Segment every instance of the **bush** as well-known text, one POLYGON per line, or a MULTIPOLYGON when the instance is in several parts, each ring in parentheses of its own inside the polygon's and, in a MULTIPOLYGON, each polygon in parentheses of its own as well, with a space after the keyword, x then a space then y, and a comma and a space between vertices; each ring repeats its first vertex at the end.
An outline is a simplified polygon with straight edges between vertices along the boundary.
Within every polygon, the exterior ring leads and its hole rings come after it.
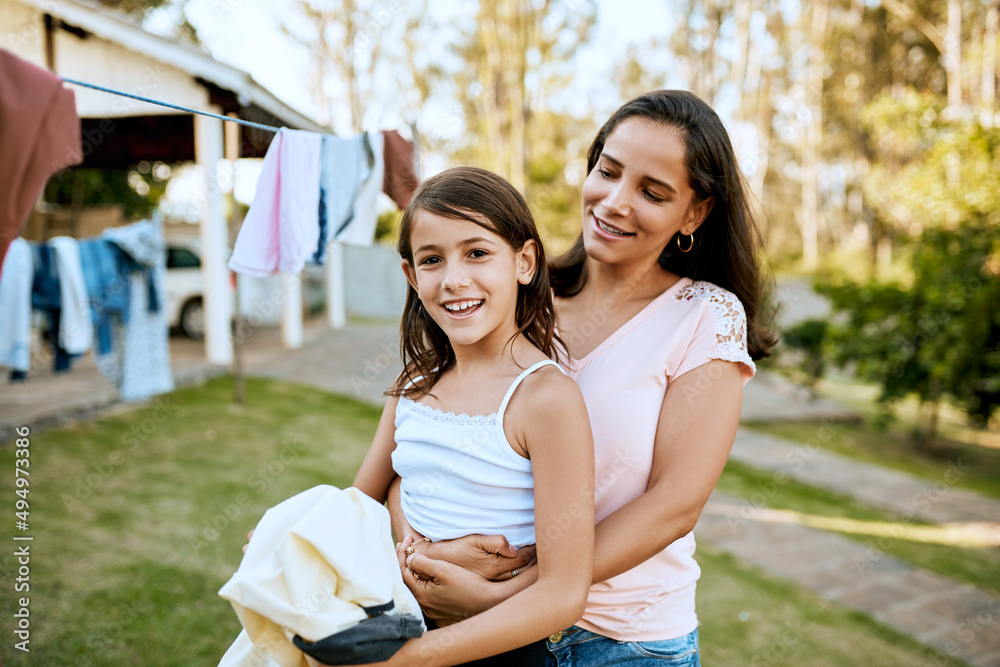
POLYGON ((802 351, 806 356, 802 368, 807 378, 806 384, 815 397, 815 386, 825 373, 827 365, 827 345, 828 323, 824 320, 811 319, 802 322, 789 329, 785 330, 782 335, 782 342, 794 349, 802 351))

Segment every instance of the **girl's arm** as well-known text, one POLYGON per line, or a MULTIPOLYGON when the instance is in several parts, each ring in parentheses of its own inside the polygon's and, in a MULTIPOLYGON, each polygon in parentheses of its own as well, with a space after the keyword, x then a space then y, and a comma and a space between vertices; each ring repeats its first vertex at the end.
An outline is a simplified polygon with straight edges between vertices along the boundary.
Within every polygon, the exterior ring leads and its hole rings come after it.
POLYGON ((403 512, 401 502, 401 480, 397 475, 390 485, 387 494, 386 506, 389 512, 390 516, 392 531, 396 539, 397 543, 402 541, 408 535, 413 535, 418 541, 425 536, 416 532, 410 525, 403 512))
MULTIPOLYGON (((450 626, 433 630, 416 639, 410 639, 387 664, 391 666, 452 665, 501 653, 546 637, 576 622, 582 615, 590 585, 593 550, 593 446, 586 409, 581 393, 572 380, 560 374, 544 373, 525 382, 520 391, 531 389, 521 396, 517 423, 531 458, 535 490, 535 528, 537 544, 537 582, 483 613, 450 626)), ((414 555, 409 561, 419 572, 421 555, 414 555)))
MULTIPOLYGON (((372 444, 356 476, 352 485, 379 503, 385 502, 389 487, 396 476, 392 466, 391 456, 396 446, 394 438, 395 430, 395 415, 398 398, 390 397, 387 401, 382 413, 372 444)), ((395 522, 392 529, 396 529, 395 522)), ((397 539, 402 539, 401 534, 397 539)))
MULTIPOLYGON (((605 518, 596 526, 593 582, 598 583, 637 566, 688 533, 694 526, 725 465, 736 434, 742 401, 742 377, 738 363, 714 360, 684 374, 670 384, 663 400, 657 431, 650 480, 645 493, 605 518)), ((469 586, 467 577, 443 577, 434 585, 411 586, 419 603, 430 608, 443 608, 461 599, 460 613, 467 615, 487 609, 532 583, 535 567, 512 581, 469 586)))

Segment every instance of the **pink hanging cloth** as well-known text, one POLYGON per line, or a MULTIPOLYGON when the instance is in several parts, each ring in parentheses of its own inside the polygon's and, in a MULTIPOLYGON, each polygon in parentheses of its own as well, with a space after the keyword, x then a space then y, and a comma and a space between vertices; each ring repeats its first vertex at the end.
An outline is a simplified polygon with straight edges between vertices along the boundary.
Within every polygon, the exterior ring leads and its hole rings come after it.
POLYGON ((316 251, 319 235, 320 158, 322 135, 304 131, 282 129, 273 139, 265 156, 253 201, 241 227, 228 266, 233 272, 256 277, 266 277, 279 271, 292 274, 301 272, 307 259, 316 251))

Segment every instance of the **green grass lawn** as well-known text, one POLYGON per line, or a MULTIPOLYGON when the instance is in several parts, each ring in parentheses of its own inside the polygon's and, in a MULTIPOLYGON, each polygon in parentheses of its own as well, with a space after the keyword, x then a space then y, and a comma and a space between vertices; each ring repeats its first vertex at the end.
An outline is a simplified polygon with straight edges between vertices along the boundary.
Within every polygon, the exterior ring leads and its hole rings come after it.
MULTIPOLYGON (((216 593, 237 567, 245 535, 267 508, 304 489, 321 483, 348 486, 366 451, 378 419, 377 408, 307 387, 267 380, 248 379, 246 405, 233 405, 231 378, 217 378, 200 387, 180 390, 149 406, 78 425, 30 434, 30 529, 20 535, 31 535, 30 592, 17 594, 30 597, 31 654, 13 650, 15 595, 0 596, 3 664, 13 666, 106 665, 110 666, 215 665, 240 629, 232 607, 216 593)), ((706 573, 700 585, 699 609, 704 622, 706 665, 741 665, 762 655, 768 665, 857 665, 851 656, 864 655, 866 664, 909 665, 925 663, 929 651, 863 617, 816 598, 798 588, 771 581, 702 545, 699 556, 706 573)), ((4 496, 14 505, 14 449, 1 448, 4 496)), ((0 559, 9 592, 18 566, 9 548, 0 559)), ((9 516, 5 535, 10 546, 14 518, 9 516)))
MULTIPOLYGON (((179 390, 150 407, 80 425, 41 432, 31 438, 31 591, 32 637, 30 661, 11 649, 7 639, 1 649, 6 664, 47 665, 214 665, 241 629, 234 611, 216 592, 238 567, 245 536, 267 508, 304 489, 322 483, 349 486, 374 433, 380 411, 368 405, 301 386, 249 379, 246 405, 232 404, 232 380, 221 377, 201 387, 179 390)), ((11 637, 12 596, 4 594, 0 607, 5 638, 11 637)), ((14 470, 10 448, 1 453, 6 471, 14 470)), ((11 550, 5 549, 4 570, 14 568, 11 550)), ((11 475, 4 475, 7 498, 13 497, 11 475)))
POLYGON ((802 522, 817 528, 839 532, 873 548, 876 552, 892 555, 918 566, 995 593, 1000 595, 1000 550, 994 546, 978 546, 972 540, 974 533, 969 535, 968 543, 963 544, 962 535, 939 528, 928 522, 902 519, 901 515, 871 507, 848 496, 801 483, 791 479, 776 485, 774 472, 761 471, 731 459, 727 465, 718 485, 719 490, 738 498, 749 499, 767 489, 767 507, 793 511, 802 522))

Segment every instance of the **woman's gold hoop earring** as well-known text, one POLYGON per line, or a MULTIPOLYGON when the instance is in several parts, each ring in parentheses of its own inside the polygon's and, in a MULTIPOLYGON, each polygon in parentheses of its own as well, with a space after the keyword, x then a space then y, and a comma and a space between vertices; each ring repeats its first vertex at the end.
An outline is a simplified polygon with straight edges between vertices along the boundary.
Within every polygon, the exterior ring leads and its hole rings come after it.
POLYGON ((694 234, 690 234, 686 236, 688 236, 690 240, 690 243, 687 249, 685 249, 681 246, 680 235, 677 236, 677 245, 679 250, 684 253, 690 252, 692 250, 694 243, 694 234))

